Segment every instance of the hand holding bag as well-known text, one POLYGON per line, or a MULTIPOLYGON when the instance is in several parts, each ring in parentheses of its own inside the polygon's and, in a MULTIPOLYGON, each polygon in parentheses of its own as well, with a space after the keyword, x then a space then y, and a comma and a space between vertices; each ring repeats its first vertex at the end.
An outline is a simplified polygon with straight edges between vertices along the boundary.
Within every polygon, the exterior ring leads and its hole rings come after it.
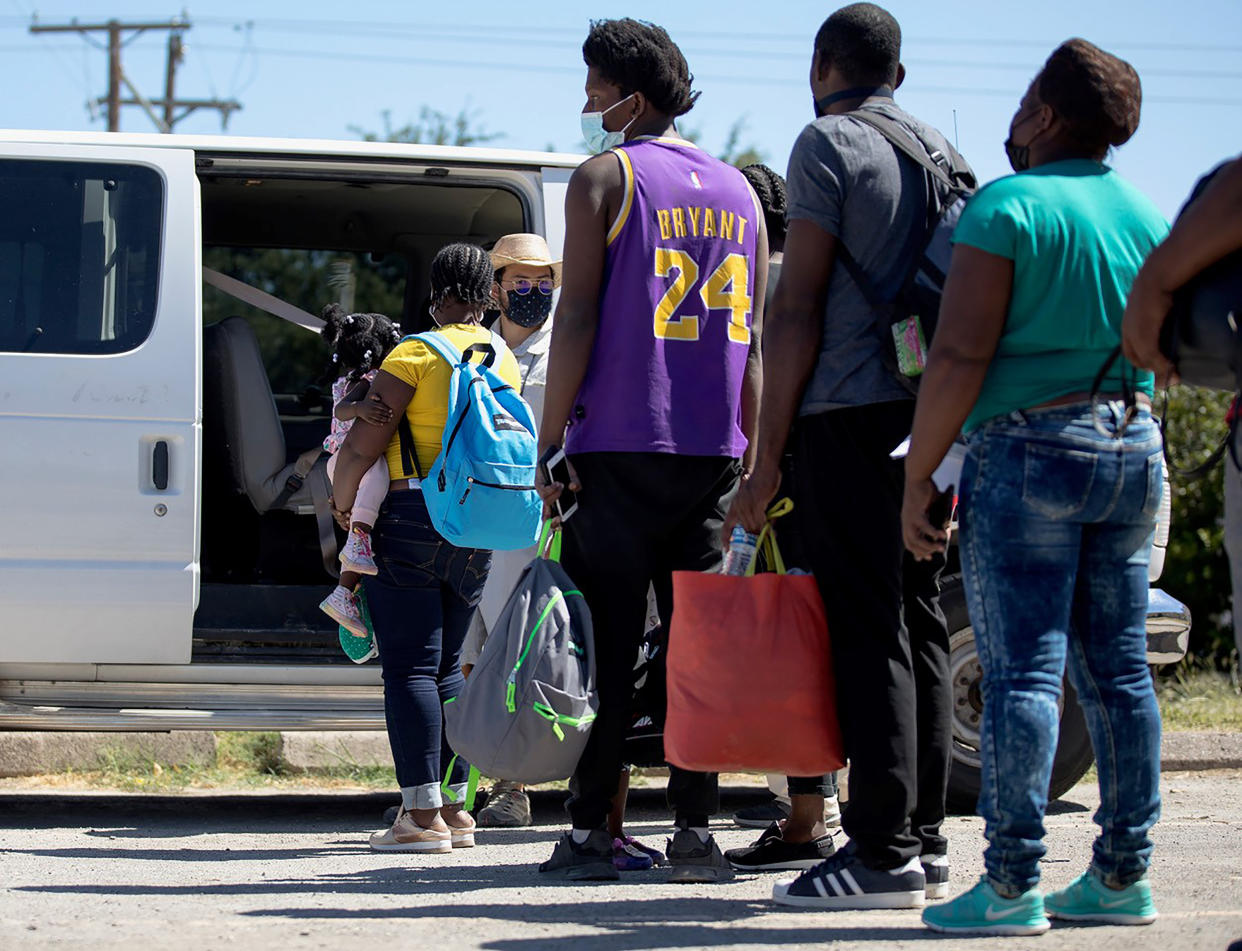
POLYGON ((788 574, 775 541, 771 520, 793 509, 787 499, 772 508, 758 542, 758 550, 746 576, 691 572, 673 572, 674 597, 668 657, 668 707, 664 738, 666 760, 682 768, 708 772, 741 771, 816 777, 844 766, 843 746, 837 716, 829 634, 818 586, 810 574, 788 574), (772 573, 755 574, 755 562, 763 557, 772 573))

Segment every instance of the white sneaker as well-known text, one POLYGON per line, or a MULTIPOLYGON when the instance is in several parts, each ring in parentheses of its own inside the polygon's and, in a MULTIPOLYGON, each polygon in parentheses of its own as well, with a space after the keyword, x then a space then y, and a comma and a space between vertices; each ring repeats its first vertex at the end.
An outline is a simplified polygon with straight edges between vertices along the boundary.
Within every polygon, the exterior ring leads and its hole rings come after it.
POLYGON ((374 560, 371 544, 370 534, 355 528, 350 531, 345 545, 338 556, 343 570, 362 575, 376 575, 378 570, 374 560))
POLYGON ((356 600, 353 595, 339 584, 319 606, 321 610, 343 627, 359 638, 369 638, 369 633, 361 616, 356 600))

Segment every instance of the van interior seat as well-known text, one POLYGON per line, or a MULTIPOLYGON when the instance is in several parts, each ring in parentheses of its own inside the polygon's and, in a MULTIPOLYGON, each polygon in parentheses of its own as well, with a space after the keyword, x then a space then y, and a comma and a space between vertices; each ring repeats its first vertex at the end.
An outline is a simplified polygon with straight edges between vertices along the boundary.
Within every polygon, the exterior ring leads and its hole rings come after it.
MULTIPOLYGON (((247 497, 259 514, 272 510, 294 470, 297 460, 288 460, 284 433, 254 331, 242 317, 232 316, 203 328, 204 367, 204 449, 232 479, 232 490, 247 497)), ((320 499, 325 506, 329 490, 325 455, 318 459, 300 487, 278 508, 301 514, 313 514, 320 499)))

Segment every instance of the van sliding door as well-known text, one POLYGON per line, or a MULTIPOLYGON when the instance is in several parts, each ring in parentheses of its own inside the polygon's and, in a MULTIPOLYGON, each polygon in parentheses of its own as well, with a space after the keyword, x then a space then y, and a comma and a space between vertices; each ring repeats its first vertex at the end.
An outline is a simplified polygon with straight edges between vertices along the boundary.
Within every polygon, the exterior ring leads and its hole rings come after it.
POLYGON ((0 662, 186 663, 190 660, 192 620, 199 584, 200 361, 199 194, 191 150, 0 143, 0 344, 0 494, 6 501, 0 536, 0 662))

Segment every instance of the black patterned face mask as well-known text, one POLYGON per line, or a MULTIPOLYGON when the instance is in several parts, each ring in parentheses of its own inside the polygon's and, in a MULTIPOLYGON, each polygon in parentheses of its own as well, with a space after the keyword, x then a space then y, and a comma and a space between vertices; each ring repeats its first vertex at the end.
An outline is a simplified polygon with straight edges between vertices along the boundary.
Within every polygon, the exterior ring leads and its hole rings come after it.
POLYGON ((545 294, 536 287, 523 296, 513 291, 507 291, 508 306, 504 315, 515 324, 524 328, 532 328, 543 324, 548 318, 551 312, 552 297, 550 293, 545 294))

